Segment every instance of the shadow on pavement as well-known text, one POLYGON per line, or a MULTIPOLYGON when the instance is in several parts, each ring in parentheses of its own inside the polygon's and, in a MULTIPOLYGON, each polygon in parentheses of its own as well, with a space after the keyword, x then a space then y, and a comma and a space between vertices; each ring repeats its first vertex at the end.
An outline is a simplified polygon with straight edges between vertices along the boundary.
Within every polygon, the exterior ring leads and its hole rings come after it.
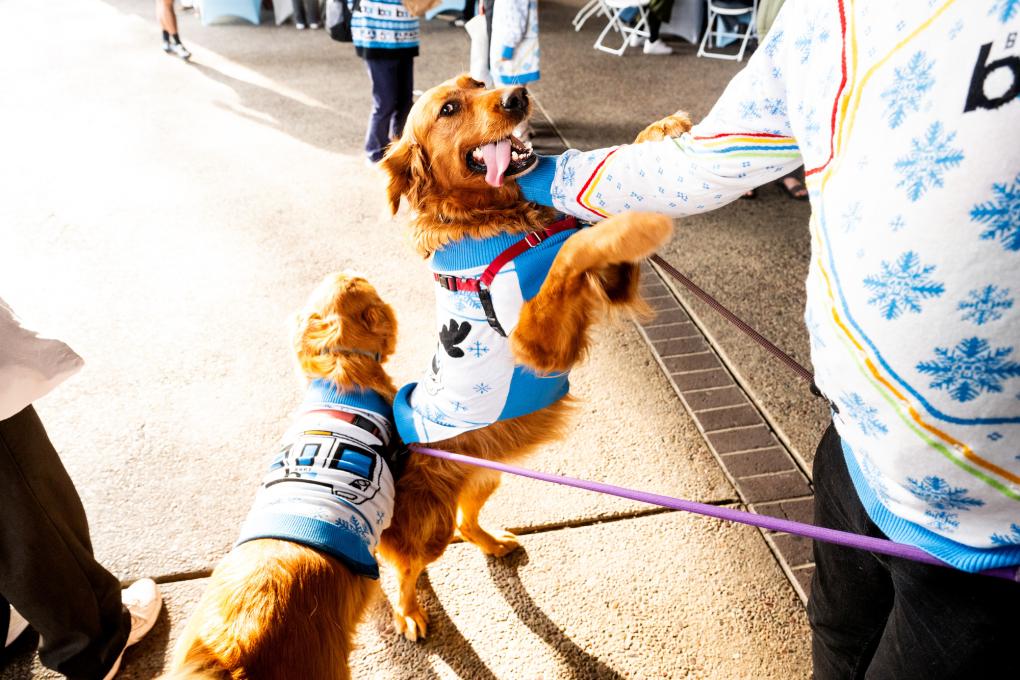
POLYGON ((623 680, 623 676, 602 661, 582 649, 562 631, 560 627, 538 606, 522 584, 518 572, 521 566, 528 564, 530 558, 522 546, 504 558, 487 558, 488 567, 494 583, 520 620, 562 658, 567 667, 563 671, 569 673, 568 677, 578 680, 623 680))

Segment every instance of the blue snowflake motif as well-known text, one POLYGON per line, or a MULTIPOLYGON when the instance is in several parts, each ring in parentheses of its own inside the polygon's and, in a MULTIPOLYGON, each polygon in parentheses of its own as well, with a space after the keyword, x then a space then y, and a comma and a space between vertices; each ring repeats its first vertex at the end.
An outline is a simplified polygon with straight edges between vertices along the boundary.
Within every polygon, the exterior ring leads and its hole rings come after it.
POLYGON ((968 489, 963 487, 952 487, 945 479, 935 476, 926 476, 920 481, 908 477, 908 491, 931 508, 937 510, 954 510, 967 511, 975 507, 980 507, 986 504, 982 500, 967 496, 968 489))
POLYGON ((878 498, 883 505, 887 505, 891 497, 883 474, 872 461, 867 451, 860 451, 857 459, 862 473, 868 485, 878 498))
POLYGON ((784 37, 784 30, 778 30, 772 32, 767 42, 764 47, 764 51, 770 58, 774 57, 779 46, 784 37))
POLYGON ((958 304, 958 309, 965 312, 961 319, 965 321, 973 321, 977 326, 1002 318, 1003 314, 1000 310, 1011 309, 1014 301, 1008 297, 1009 289, 1000 289, 993 285, 989 285, 984 288, 970 291, 968 299, 958 304))
POLYGON ((757 101, 749 100, 740 104, 740 117, 744 119, 754 119, 761 118, 761 114, 758 109, 757 101))
POLYGON ((1020 251, 1020 173, 1013 180, 1011 186, 1007 182, 993 184, 992 190, 994 195, 993 200, 975 206, 971 209, 970 216, 972 221, 988 225, 988 229, 981 234, 981 238, 987 240, 1000 239, 1007 250, 1020 251))
POLYGON ((451 404, 453 407, 455 413, 457 412, 468 411, 467 407, 463 405, 460 401, 453 401, 451 404))
POLYGON ((1011 523, 1009 535, 995 533, 990 536, 990 541, 994 544, 1000 546, 1009 546, 1020 545, 1020 524, 1015 523, 1011 523))
POLYGON ((773 67, 770 73, 772 78, 777 80, 782 78, 782 70, 778 67, 773 67))
POLYGON ((485 383, 479 383, 474 385, 472 389, 479 394, 485 394, 491 391, 492 387, 485 383))
POLYGON ((566 200, 566 195, 563 190, 559 185, 554 184, 551 190, 550 195, 555 205, 562 205, 566 200))
POLYGON ((858 425, 864 435, 871 437, 887 433, 889 428, 877 417, 878 409, 868 405, 858 393, 854 392, 839 398, 845 408, 843 412, 858 425))
POLYGON ((958 513, 952 513, 945 511, 937 511, 927 510, 924 514, 932 520, 928 525, 936 529, 948 532, 954 530, 959 526, 958 513))
POLYGON ((802 35, 795 41, 794 45, 800 52, 800 63, 805 65, 811 56, 812 36, 814 29, 814 24, 812 23, 808 28, 806 33, 802 35))
POLYGON ((360 537, 366 541, 371 532, 369 525, 361 520, 357 515, 351 515, 349 521, 339 516, 334 522, 335 525, 344 529, 350 533, 360 537))
POLYGON ((762 105, 766 113, 770 115, 783 117, 787 117, 787 108, 785 99, 779 98, 771 99, 770 97, 763 100, 762 105))
POLYGON ((904 176, 895 186, 906 187, 908 198, 916 203, 927 190, 944 186, 942 175, 949 169, 958 166, 964 159, 964 151, 949 147, 956 135, 955 131, 944 135, 942 123, 935 121, 923 138, 912 138, 911 143, 911 153, 895 161, 894 168, 904 176))
POLYGON ((950 40, 954 40, 957 36, 962 30, 964 26, 962 20, 957 20, 957 22, 952 26, 950 30, 949 35, 950 40))
POLYGON ((489 347, 483 345, 477 340, 472 344, 467 347, 467 351, 474 355, 476 359, 481 357, 481 356, 489 351, 489 347))
POLYGON ((902 215, 898 214, 890 221, 889 226, 893 232, 901 231, 906 225, 905 221, 902 215))
POLYGON ((845 233, 849 233, 855 230, 859 224, 862 218, 860 213, 861 205, 860 201, 856 201, 849 205, 841 217, 842 218, 845 233))
POLYGON ((886 102, 886 114, 890 128, 894 129, 900 126, 909 111, 919 112, 923 96, 932 88, 935 82, 932 73, 935 61, 927 59, 925 52, 917 51, 904 66, 894 69, 892 84, 880 95, 886 102))
POLYGON ((941 296, 944 292, 944 285, 931 279, 930 275, 935 269, 935 265, 922 265, 914 251, 907 251, 900 256, 894 265, 885 261, 881 262, 882 272, 863 279, 864 286, 874 292, 874 296, 868 300, 868 304, 879 305, 883 316, 888 320, 896 319, 905 311, 920 313, 922 309, 920 300, 941 296))
POLYGON ((993 432, 987 435, 987 437, 989 440, 994 442, 1002 439, 1003 435, 998 432, 993 432))
POLYGON ((820 128, 820 124, 817 116, 815 107, 811 107, 805 116, 805 122, 804 129, 806 141, 809 148, 817 148, 819 139, 820 128))
POLYGON ((1020 0, 996 0, 989 11, 988 15, 995 15, 1003 25, 1020 13, 1020 0))
POLYGON ((461 311, 466 309, 473 310, 481 310, 482 306, 477 294, 469 291, 456 291, 454 294, 454 306, 456 310, 461 311))
POLYGON ((935 347, 936 360, 921 362, 916 365, 917 371, 937 377, 929 386, 936 389, 947 389, 954 400, 965 402, 973 400, 983 392, 998 393, 1004 391, 1000 381, 1020 376, 1020 364, 1005 359, 1014 351, 1012 347, 991 348, 987 340, 974 337, 962 340, 952 349, 935 347))
POLYGON ((564 185, 569 188, 573 188, 576 178, 576 168, 567 162, 564 166, 561 176, 561 180, 564 185))

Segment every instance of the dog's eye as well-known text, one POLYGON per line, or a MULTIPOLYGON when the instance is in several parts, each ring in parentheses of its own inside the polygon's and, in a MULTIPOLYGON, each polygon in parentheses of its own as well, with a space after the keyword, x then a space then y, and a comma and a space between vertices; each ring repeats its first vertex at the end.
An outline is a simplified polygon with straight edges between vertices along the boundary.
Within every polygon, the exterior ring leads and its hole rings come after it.
POLYGON ((446 116, 450 116, 456 113, 459 109, 459 103, 455 102, 447 102, 441 107, 439 114, 442 117, 446 116))

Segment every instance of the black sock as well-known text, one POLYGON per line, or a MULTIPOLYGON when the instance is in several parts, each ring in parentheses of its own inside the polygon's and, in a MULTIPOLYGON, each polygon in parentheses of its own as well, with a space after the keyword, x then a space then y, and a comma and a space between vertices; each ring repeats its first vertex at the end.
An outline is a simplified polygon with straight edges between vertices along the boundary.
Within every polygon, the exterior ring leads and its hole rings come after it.
POLYGON ((181 42, 178 33, 177 35, 176 33, 172 35, 172 38, 175 44, 181 44, 181 42))
POLYGON ((164 30, 162 32, 162 38, 164 41, 168 41, 170 36, 169 35, 168 31, 164 30))

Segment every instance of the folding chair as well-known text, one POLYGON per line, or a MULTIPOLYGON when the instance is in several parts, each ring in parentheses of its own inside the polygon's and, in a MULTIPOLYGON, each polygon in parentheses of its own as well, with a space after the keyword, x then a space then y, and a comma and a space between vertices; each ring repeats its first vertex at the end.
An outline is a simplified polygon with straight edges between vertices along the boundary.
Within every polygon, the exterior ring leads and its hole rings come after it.
POLYGON ((610 16, 610 11, 605 5, 604 0, 589 0, 578 12, 572 21, 575 32, 580 31, 581 28, 588 19, 599 15, 610 16))
POLYGON ((707 0, 708 17, 706 30, 700 44, 697 56, 702 57, 741 61, 744 55, 748 41, 756 33, 756 22, 757 0, 752 0, 748 5, 746 1, 736 0, 707 0), (735 55, 718 52, 711 52, 707 50, 708 40, 714 39, 716 48, 720 47, 719 38, 730 39, 726 44, 735 40, 741 40, 740 48, 735 55), (725 21, 724 17, 735 19, 748 15, 748 24, 743 32, 738 32, 727 29, 724 22, 722 31, 717 28, 717 24, 725 21))
POLYGON ((648 6, 651 0, 602 0, 605 4, 610 13, 608 23, 602 31, 594 45, 595 49, 621 56, 628 46, 638 46, 641 37, 646 39, 650 36, 648 20, 648 6), (623 39, 622 45, 618 48, 611 48, 604 44, 605 39, 611 30, 615 30, 621 34, 623 39), (634 26, 627 25, 621 18, 622 11, 634 6, 638 11, 637 20, 634 26))

